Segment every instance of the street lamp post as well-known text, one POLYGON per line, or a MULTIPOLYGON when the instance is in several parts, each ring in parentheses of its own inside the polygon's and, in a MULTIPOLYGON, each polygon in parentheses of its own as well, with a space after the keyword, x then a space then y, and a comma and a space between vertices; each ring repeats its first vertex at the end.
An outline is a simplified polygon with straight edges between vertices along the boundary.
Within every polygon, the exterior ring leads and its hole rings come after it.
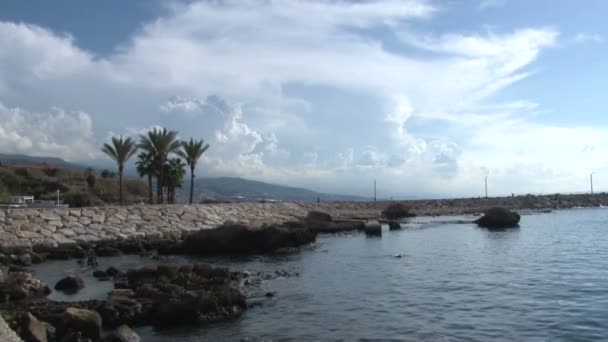
POLYGON ((484 182, 485 186, 485 198, 488 198, 487 182, 488 177, 489 176, 485 176, 484 182))
POLYGON ((374 179, 374 202, 378 201, 377 200, 376 184, 376 179, 374 179))

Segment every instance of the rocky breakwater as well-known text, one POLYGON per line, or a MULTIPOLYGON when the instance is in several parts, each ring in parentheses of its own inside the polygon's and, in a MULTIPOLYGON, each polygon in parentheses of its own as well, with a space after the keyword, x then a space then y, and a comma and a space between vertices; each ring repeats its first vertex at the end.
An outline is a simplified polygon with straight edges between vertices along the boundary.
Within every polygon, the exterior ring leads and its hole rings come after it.
POLYGON ((215 228, 225 222, 230 221, 257 227, 263 223, 280 223, 296 220, 306 215, 307 210, 304 206, 293 203, 239 203, 237 204, 215 204, 113 207, 99 207, 64 209, 18 209, 0 210, 0 263, 28 264, 36 261, 39 256, 47 254, 52 251, 56 252, 58 247, 94 244, 104 241, 120 241, 137 240, 142 241, 181 240, 184 233, 215 228))

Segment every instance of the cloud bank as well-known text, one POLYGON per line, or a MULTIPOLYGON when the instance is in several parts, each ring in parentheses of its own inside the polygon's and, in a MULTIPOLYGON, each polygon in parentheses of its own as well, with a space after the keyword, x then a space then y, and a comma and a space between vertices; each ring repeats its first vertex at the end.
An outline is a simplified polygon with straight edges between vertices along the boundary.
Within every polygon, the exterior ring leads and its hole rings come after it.
POLYGON ((580 187, 579 177, 587 171, 573 164, 599 168, 596 157, 607 152, 606 129, 586 127, 564 128, 535 121, 540 105, 525 98, 497 103, 496 96, 516 82, 524 82, 538 71, 534 66, 545 50, 555 48, 560 33, 552 27, 526 27, 505 31, 431 33, 421 28, 446 13, 431 0, 369 1, 290 0, 278 1, 248 0, 215 2, 199 1, 169 3, 165 14, 121 42, 112 54, 100 56, 79 47, 71 35, 29 24, 0 21, 0 45, 12 47, 0 51, 0 140, 3 151, 54 156, 85 162, 99 158, 98 147, 110 132, 131 135, 155 124, 178 130, 181 137, 201 137, 211 144, 200 170, 209 175, 232 175, 304 186, 328 192, 368 194, 374 178, 384 196, 467 196, 480 194, 483 176, 489 174, 494 193, 572 191, 580 187))

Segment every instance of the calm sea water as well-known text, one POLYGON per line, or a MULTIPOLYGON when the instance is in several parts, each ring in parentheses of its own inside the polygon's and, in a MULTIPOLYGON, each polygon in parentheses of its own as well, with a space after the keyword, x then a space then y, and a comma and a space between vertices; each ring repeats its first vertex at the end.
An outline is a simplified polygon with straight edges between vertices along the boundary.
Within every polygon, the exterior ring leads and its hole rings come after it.
MULTIPOLYGON (((454 224, 444 221, 457 218, 417 218, 402 231, 385 231, 381 238, 368 238, 363 234, 319 236, 317 244, 292 254, 235 259, 213 259, 209 261, 240 270, 271 272, 278 270, 298 272, 299 276, 270 280, 262 284, 263 290, 276 291, 276 296, 263 306, 250 309, 238 320, 163 331, 146 328, 137 330, 145 341, 469 341, 581 341, 608 340, 608 209, 582 209, 523 216, 520 229, 501 232, 490 232, 468 224, 454 224)), ((38 274, 53 284, 67 268, 74 267, 73 262, 55 262, 36 267, 38 274)), ((88 287, 74 299, 104 295, 111 286, 87 278, 88 287)), ((133 257, 104 259, 105 264, 125 267, 154 261, 133 257)), ((184 262, 182 258, 174 258, 163 262, 184 262)), ((54 293, 56 299, 67 299, 54 293)))

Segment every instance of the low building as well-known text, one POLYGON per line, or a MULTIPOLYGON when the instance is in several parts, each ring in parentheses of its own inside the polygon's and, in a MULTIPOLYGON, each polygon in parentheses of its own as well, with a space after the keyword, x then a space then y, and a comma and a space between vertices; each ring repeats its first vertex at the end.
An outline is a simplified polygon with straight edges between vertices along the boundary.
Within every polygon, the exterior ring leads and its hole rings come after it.
POLYGON ((63 201, 59 199, 55 200, 35 200, 35 196, 26 196, 21 195, 17 196, 11 196, 10 203, 6 203, 2 205, 3 207, 14 208, 66 208, 69 206, 63 203, 63 201))

